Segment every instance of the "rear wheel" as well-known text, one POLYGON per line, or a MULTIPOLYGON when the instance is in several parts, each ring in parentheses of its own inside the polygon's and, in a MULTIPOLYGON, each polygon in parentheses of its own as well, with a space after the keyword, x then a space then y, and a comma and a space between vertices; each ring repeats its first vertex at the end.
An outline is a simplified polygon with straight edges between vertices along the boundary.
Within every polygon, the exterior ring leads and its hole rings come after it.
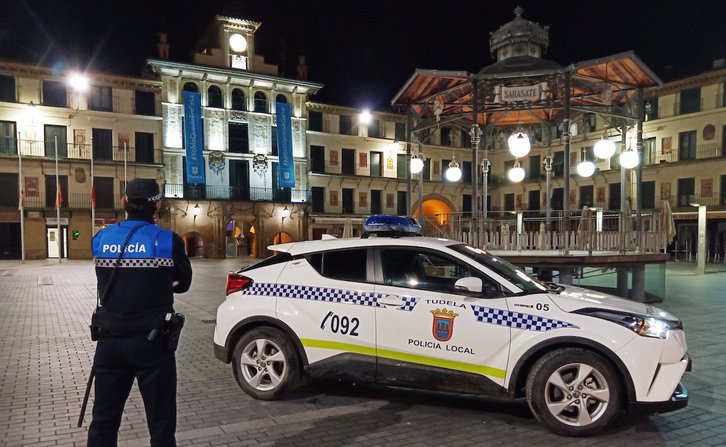
POLYGON ((596 433, 611 423, 616 417, 621 406, 620 380, 612 365, 600 356, 590 351, 576 348, 568 348, 551 352, 536 362, 528 377, 526 390, 528 403, 536 418, 555 433, 570 436, 584 436, 596 433))
POLYGON ((238 341, 233 354, 233 369, 235 377, 241 389, 254 398, 264 400, 274 400, 279 398, 289 389, 297 383, 299 376, 299 363, 297 351, 287 335, 275 328, 264 327, 254 329, 247 333, 238 341))

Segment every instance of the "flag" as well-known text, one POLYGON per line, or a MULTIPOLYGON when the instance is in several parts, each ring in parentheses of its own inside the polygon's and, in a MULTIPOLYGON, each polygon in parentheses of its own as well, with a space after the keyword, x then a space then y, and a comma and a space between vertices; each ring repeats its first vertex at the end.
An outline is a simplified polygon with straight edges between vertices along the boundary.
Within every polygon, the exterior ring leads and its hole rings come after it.
POLYGON ((63 202, 63 198, 59 182, 57 185, 57 192, 55 208, 57 209, 60 208, 63 202))
POLYGON ((91 188, 91 192, 90 197, 91 201, 92 209, 95 209, 95 187, 92 181, 91 188))

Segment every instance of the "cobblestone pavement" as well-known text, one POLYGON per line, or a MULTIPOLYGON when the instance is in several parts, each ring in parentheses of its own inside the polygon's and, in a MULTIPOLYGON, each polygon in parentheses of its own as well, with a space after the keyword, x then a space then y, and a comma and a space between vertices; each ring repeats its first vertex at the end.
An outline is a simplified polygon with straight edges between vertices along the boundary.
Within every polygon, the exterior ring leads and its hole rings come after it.
MULTIPOLYGON (((726 366, 724 326, 726 319, 726 295, 722 288, 726 281, 726 272, 714 272, 696 277, 693 264, 671 264, 668 270, 667 299, 660 305, 683 319, 695 368, 684 380, 691 394, 691 403, 685 410, 658 416, 623 417, 609 431, 597 437, 585 439, 562 438, 546 431, 532 416, 525 403, 503 404, 475 397, 386 388, 345 383, 314 383, 305 385, 284 401, 273 402, 256 401, 243 394, 234 380, 230 366, 217 361, 212 354, 213 321, 217 305, 222 300, 226 272, 250 260, 193 260, 194 280, 190 292, 177 296, 177 309, 188 316, 177 357, 179 373, 177 438, 180 445, 340 446, 467 446, 471 445, 606 446, 622 443, 641 446, 726 445, 726 366)), ((95 303, 95 279, 90 261, 39 262, 15 263, 0 260, 0 446, 66 446, 85 445, 89 414, 83 428, 75 428, 94 349, 86 327, 95 303)), ((149 445, 142 400, 135 387, 126 406, 120 436, 122 446, 149 445)))

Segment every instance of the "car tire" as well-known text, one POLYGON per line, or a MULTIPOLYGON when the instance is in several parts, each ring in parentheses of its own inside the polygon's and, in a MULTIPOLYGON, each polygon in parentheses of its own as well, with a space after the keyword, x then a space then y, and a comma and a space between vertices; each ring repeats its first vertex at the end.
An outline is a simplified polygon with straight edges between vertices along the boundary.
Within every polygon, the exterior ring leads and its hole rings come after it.
POLYGON ((550 430, 555 433, 567 436, 588 436, 604 429, 616 418, 621 408, 622 395, 619 375, 611 364, 601 356, 591 351, 577 348, 565 348, 548 353, 535 363, 527 378, 526 393, 528 404, 535 417, 550 430))
POLYGON ((237 343, 233 355, 233 369, 236 380, 243 391, 252 397, 262 400, 276 400, 297 383, 299 379, 300 364, 297 352, 292 342, 287 335, 278 329, 267 327, 263 327, 254 329, 243 335, 237 343))

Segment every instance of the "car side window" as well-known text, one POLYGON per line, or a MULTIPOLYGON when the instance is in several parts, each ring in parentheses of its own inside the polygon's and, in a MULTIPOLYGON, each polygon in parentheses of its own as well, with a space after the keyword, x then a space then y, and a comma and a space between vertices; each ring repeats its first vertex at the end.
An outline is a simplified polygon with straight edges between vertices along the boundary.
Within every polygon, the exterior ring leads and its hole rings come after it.
POLYGON ((499 285, 489 278, 469 268, 469 266, 453 258, 431 252, 406 249, 383 249, 381 254, 384 283, 388 285, 438 291, 446 293, 457 293, 454 286, 458 279, 470 276, 480 277, 483 283, 483 293, 487 295, 499 294, 499 285))
POLYGON ((323 276, 333 279, 348 281, 365 282, 367 279, 367 249, 355 249, 332 251, 314 254, 308 256, 308 262, 323 276))

